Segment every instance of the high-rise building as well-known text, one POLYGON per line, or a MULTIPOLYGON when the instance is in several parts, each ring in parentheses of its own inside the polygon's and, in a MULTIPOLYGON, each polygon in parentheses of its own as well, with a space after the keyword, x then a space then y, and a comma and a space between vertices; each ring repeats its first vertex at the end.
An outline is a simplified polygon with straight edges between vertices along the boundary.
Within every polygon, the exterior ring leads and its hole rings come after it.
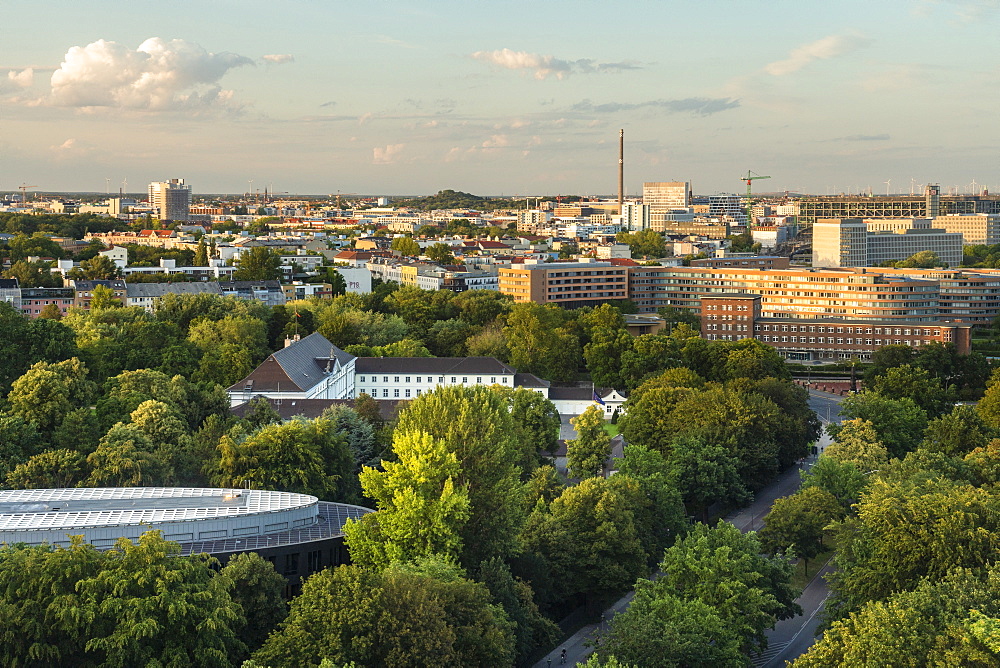
POLYGON ((643 186, 643 203, 651 206, 652 213, 666 213, 672 210, 690 207, 691 195, 690 182, 645 182, 643 186))
POLYGON ((189 218, 189 213, 192 196, 191 186, 185 184, 183 179, 171 179, 166 182, 153 182, 149 184, 149 204, 157 211, 158 219, 166 221, 176 221, 187 222, 189 218))
POLYGON ((650 208, 649 204, 629 202, 622 205, 622 229, 629 231, 637 231, 647 229, 651 227, 650 208))
POLYGON ((934 251, 944 266, 958 266, 963 258, 963 234, 956 232, 950 232, 932 227, 932 221, 925 219, 899 218, 877 218, 873 219, 818 219, 813 227, 813 267, 854 267, 877 266, 889 261, 903 260, 921 251, 934 251))

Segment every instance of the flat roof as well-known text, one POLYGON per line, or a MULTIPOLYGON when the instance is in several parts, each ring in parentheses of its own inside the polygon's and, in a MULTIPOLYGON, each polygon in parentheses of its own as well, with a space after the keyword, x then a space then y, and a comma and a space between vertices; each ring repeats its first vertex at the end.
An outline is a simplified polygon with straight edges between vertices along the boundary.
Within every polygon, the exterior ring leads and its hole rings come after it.
POLYGON ((317 504, 318 498, 308 495, 274 491, 214 488, 150 488, 79 488, 0 491, 0 531, 49 530, 73 530, 86 528, 147 525, 196 520, 235 518, 307 507, 317 504))

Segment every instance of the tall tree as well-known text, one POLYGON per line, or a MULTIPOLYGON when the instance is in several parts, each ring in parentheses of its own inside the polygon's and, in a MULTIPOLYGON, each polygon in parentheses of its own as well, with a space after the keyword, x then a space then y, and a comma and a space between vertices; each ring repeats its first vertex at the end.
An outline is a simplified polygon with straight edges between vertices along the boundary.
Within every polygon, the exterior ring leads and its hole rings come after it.
POLYGON ((414 399, 400 412, 395 429, 397 435, 423 432, 444 443, 447 451, 455 454, 461 468, 455 484, 468 490, 471 514, 461 533, 463 548, 460 563, 473 569, 483 560, 493 556, 502 556, 515 549, 517 531, 523 520, 523 494, 517 463, 519 455, 510 413, 502 395, 484 386, 448 386, 438 388, 414 399))
POLYGON ((409 567, 395 567, 376 572, 351 565, 325 570, 306 581, 301 595, 293 599, 288 617, 253 657, 258 664, 278 667, 317 666, 326 658, 337 665, 350 664, 395 668, 452 665, 510 665, 514 652, 513 628, 502 609, 492 603, 490 592, 485 585, 468 580, 454 566, 432 561, 409 567))
POLYGON ((600 597, 623 591, 646 572, 646 556, 635 520, 634 506, 643 498, 637 482, 624 477, 618 482, 613 478, 588 478, 576 486, 567 488, 548 505, 537 505, 521 533, 525 550, 538 556, 545 566, 547 584, 559 598, 582 597, 600 597))
POLYGON ((726 626, 736 634, 744 651, 766 649, 767 641, 763 631, 773 627, 777 620, 789 618, 802 611, 794 601, 798 593, 790 586, 791 566, 784 558, 762 556, 762 549, 755 533, 742 534, 731 524, 723 522, 713 528, 700 523, 684 538, 666 550, 660 569, 662 576, 655 581, 639 584, 636 591, 649 590, 652 595, 671 594, 689 600, 697 600, 711 607, 726 626))
POLYGON ((52 364, 44 362, 37 362, 23 375, 15 381, 7 399, 12 413, 32 423, 43 433, 50 434, 58 425, 67 413, 88 403, 93 391, 92 385, 87 379, 87 368, 78 358, 52 364))
POLYGON ((571 419, 571 423, 578 433, 577 438, 567 441, 567 465, 572 475, 577 478, 583 479, 600 475, 605 462, 611 451, 610 437, 604 428, 603 410, 593 405, 587 408, 583 414, 571 419))
POLYGON ((267 426, 246 437, 223 435, 218 444, 218 460, 209 465, 213 484, 225 487, 240 487, 251 483, 255 488, 274 489, 314 495, 327 500, 339 500, 349 488, 343 479, 352 473, 353 463, 344 438, 338 434, 332 421, 320 418, 315 420, 295 419, 287 423, 267 426))
MULTIPOLYGON (((847 420, 858 418, 871 422, 879 439, 885 446, 890 457, 900 458, 919 445, 927 425, 927 414, 909 398, 893 399, 877 393, 865 391, 848 397, 842 402, 841 413, 847 420)), ((838 429, 833 429, 835 438, 838 429)))
POLYGON ((461 532, 470 514, 469 495, 463 488, 456 488, 455 481, 461 470, 456 454, 448 451, 444 443, 422 432, 397 433, 392 446, 397 461, 383 461, 384 472, 367 466, 361 473, 361 486, 367 496, 375 500, 378 513, 367 514, 360 521, 349 521, 344 530, 353 562, 371 568, 383 568, 394 562, 407 561, 436 554, 452 558, 457 557, 462 549, 461 532))
POLYGON ((685 503, 706 522, 708 518, 708 507, 716 502, 723 507, 737 506, 749 502, 753 498, 740 476, 737 463, 731 450, 724 446, 706 441, 704 437, 691 436, 679 438, 671 446, 668 461, 672 479, 685 503))
POLYGON ((392 250, 396 251, 401 255, 415 257, 421 254, 421 250, 419 244, 410 237, 402 236, 393 239, 390 246, 392 250))
POLYGON ((274 280, 279 278, 281 274, 280 267, 281 262, 279 254, 264 246, 254 246, 242 252, 236 263, 237 268, 233 275, 233 280, 274 280))
POLYGON ((780 552, 790 553, 803 559, 808 573, 808 561, 816 556, 822 550, 827 526, 842 517, 843 508, 833 495, 819 487, 812 486, 801 490, 792 495, 777 499, 764 520, 765 524, 759 535, 763 548, 773 554, 780 552))

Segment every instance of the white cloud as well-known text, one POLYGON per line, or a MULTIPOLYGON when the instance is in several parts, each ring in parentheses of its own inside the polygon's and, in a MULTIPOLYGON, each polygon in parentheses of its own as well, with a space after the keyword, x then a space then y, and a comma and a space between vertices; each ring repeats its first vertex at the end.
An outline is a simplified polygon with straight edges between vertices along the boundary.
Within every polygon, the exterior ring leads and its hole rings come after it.
POLYGON ((509 146, 510 144, 509 138, 504 134, 493 135, 481 144, 482 148, 501 148, 509 146))
POLYGON ((786 59, 773 62, 765 66, 764 71, 774 76, 783 76, 797 71, 814 61, 828 59, 854 51, 870 43, 870 39, 854 34, 831 35, 811 43, 800 46, 792 50, 786 59))
POLYGON ((615 63, 599 63, 589 59, 570 61, 559 59, 552 56, 504 48, 500 50, 473 52, 469 57, 506 69, 532 71, 536 79, 544 80, 551 75, 558 79, 562 79, 574 73, 612 72, 640 68, 637 63, 626 61, 615 63))
POLYGON ((273 64, 284 64, 294 62, 295 60, 294 56, 290 54, 271 54, 267 55, 262 55, 263 60, 273 64))
POLYGON ((58 146, 52 146, 53 150, 66 151, 72 150, 75 146, 76 142, 76 138, 70 138, 58 146))
POLYGON ((113 41, 99 40, 83 47, 75 46, 69 49, 61 65, 51 76, 51 95, 42 102, 56 106, 79 107, 111 107, 136 110, 157 111, 199 108, 229 103, 233 93, 218 86, 218 81, 232 68, 254 64, 249 58, 233 53, 210 53, 197 44, 177 39, 166 41, 160 38, 149 38, 134 50, 113 41))
POLYGON ((29 87, 33 84, 34 74, 34 69, 29 67, 19 72, 12 70, 8 72, 8 80, 18 87, 23 88, 29 87))
POLYGON ((373 164, 392 164, 397 162, 400 153, 406 144, 401 143, 399 144, 391 144, 384 147, 377 147, 373 148, 373 164))

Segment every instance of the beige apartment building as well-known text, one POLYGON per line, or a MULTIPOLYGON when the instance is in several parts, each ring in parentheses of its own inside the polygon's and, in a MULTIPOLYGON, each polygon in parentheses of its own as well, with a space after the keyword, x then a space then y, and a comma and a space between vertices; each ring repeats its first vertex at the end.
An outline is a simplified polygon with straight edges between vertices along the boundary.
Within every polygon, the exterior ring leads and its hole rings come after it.
POLYGON ((583 261, 568 263, 557 262, 513 264, 509 267, 498 268, 499 292, 513 296, 515 302, 553 303, 572 307, 601 304, 607 301, 628 298, 628 267, 616 266, 609 262, 583 261))
POLYGON ((764 317, 787 318, 828 317, 859 320, 895 320, 928 321, 940 319, 940 286, 937 280, 914 276, 891 275, 859 269, 817 269, 813 268, 774 270, 710 267, 661 267, 640 266, 629 268, 629 297, 638 304, 640 312, 654 312, 662 306, 674 306, 700 312, 702 298, 707 295, 737 292, 757 294, 762 297, 762 313, 764 317))

